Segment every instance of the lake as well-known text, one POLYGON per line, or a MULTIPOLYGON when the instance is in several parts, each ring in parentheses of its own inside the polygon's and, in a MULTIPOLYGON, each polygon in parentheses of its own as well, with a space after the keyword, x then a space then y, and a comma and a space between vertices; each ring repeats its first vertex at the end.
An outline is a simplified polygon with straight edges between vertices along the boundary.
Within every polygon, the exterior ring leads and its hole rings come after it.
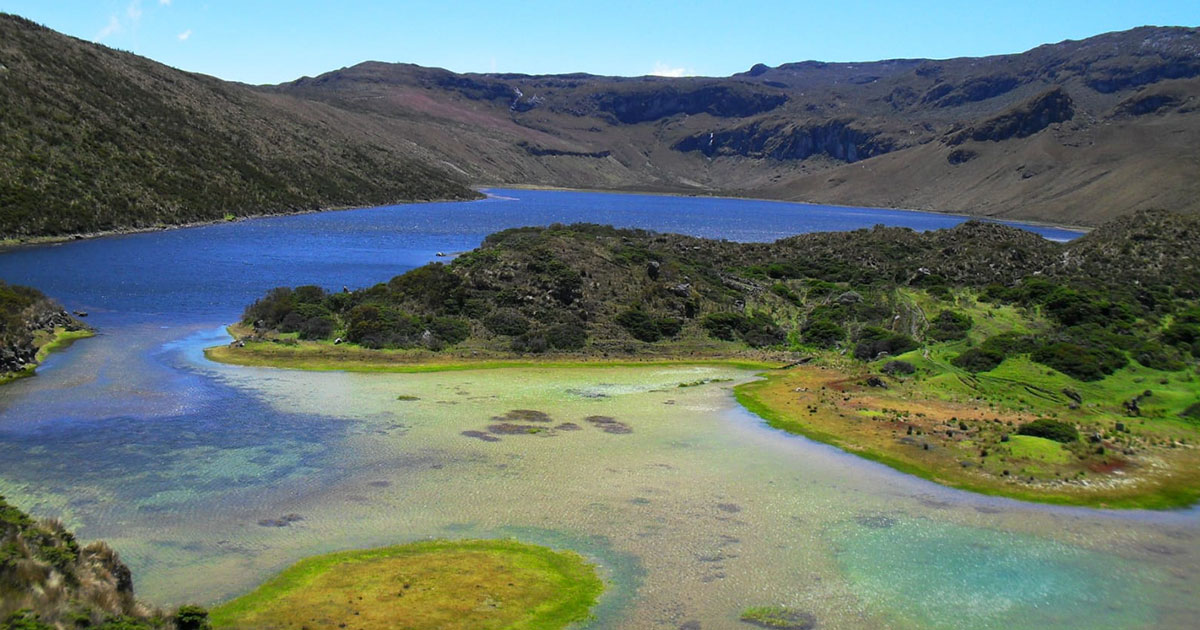
MULTIPOLYGON (((239 594, 298 558, 337 549, 392 544, 430 537, 509 537, 578 551, 598 563, 609 584, 591 628, 746 628, 736 617, 747 606, 786 604, 810 612, 827 628, 1187 628, 1200 614, 1200 511, 1118 512, 1041 506, 947 489, 766 426, 733 402, 731 387, 754 373, 715 367, 524 369, 426 374, 317 373, 217 365, 203 359, 202 348, 228 341, 222 327, 271 286, 365 287, 446 254, 472 249, 486 234, 508 227, 587 221, 746 241, 771 240, 801 232, 892 225, 934 230, 963 221, 956 216, 743 200, 498 189, 486 201, 395 206, 264 219, 17 249, 0 254, 0 279, 39 287, 72 309, 86 310, 100 334, 50 358, 35 377, 0 387, 0 494, 40 516, 61 516, 85 539, 107 538, 133 570, 139 595, 155 604, 212 603, 239 594), (516 409, 534 409, 579 427, 485 442, 464 435, 516 409), (597 416, 613 418, 630 432, 607 432, 597 416), (729 380, 685 389, 677 385, 706 378, 729 380), (277 526, 290 513, 303 519, 277 526)), ((1056 240, 1078 236, 1067 230, 1030 228, 1056 240)))

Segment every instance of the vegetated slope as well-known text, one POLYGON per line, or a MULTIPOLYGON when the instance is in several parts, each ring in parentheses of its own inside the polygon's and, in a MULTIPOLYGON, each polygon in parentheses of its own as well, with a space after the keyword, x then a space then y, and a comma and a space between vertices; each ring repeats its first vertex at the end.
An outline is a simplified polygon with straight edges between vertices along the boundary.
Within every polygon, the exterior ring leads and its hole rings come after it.
POLYGON ((61 306, 34 288, 8 284, 0 279, 0 382, 14 374, 24 374, 30 372, 39 360, 38 353, 43 346, 53 340, 57 332, 77 332, 86 331, 87 327, 67 313, 61 306))
POLYGON ((322 105, 258 91, 210 77, 178 71, 147 59, 68 37, 17 17, 0 13, 0 161, 0 239, 168 225, 246 215, 443 198, 467 199, 476 195, 448 173, 421 159, 421 152, 387 124, 322 105))
POLYGON ((616 360, 766 358, 813 365, 774 372, 767 381, 739 389, 743 402, 782 429, 797 431, 950 485, 1037 500, 1128 507, 1170 507, 1191 504, 1200 494, 1196 421, 1200 419, 1200 238, 1200 216, 1146 210, 1114 221, 1074 241, 1059 244, 1007 225, 973 222, 924 234, 901 228, 806 234, 766 244, 744 244, 583 224, 504 230, 449 264, 430 264, 366 289, 331 294, 316 286, 276 289, 246 309, 241 338, 211 356, 237 363, 349 368, 459 363, 497 358, 616 360))
POLYGON ((556 350, 595 354, 671 352, 670 348, 717 353, 744 346, 783 349, 809 346, 844 347, 864 359, 938 340, 942 325, 916 312, 902 292, 915 289, 953 312, 956 290, 968 290, 988 301, 1019 306, 1048 321, 1038 338, 1024 350, 1048 365, 1093 380, 1125 365, 1129 354, 1146 363, 1182 369, 1200 355, 1194 320, 1200 284, 1200 245, 1194 236, 1200 228, 1200 217, 1147 210, 1067 244, 1054 243, 1026 231, 997 224, 969 222, 948 230, 920 233, 900 227, 802 235, 767 244, 745 244, 584 224, 506 230, 488 237, 481 247, 447 264, 432 263, 365 290, 328 294, 321 287, 278 288, 246 310, 245 319, 264 338, 338 339, 370 348, 421 348, 437 351, 453 346, 498 352, 537 353, 556 350), (1086 366, 1064 366, 1071 353, 1086 366))
POLYGON ((1167 207, 1189 212, 1200 206, 1200 32, 1193 28, 1142 28, 1042 46, 1021 54, 941 60, 894 60, 860 63, 796 62, 773 68, 762 65, 728 78, 605 77, 586 75, 461 74, 409 65, 369 62, 266 89, 399 121, 414 139, 479 182, 741 194, 824 202, 928 209, 1092 225, 1142 208, 1167 207))
POLYGON ((154 629, 201 630, 208 627, 206 611, 194 606, 183 606, 168 617, 139 603, 134 596, 132 574, 109 546, 100 541, 81 546, 73 535, 56 520, 36 521, 0 497, 0 628, 16 630, 50 630, 54 628, 96 628, 100 630, 149 630, 154 629))
POLYGON ((0 165, 0 238, 182 223, 238 215, 471 195, 447 173, 477 184, 520 184, 743 195, 833 203, 913 208, 1091 225, 1140 209, 1167 207, 1188 213, 1200 209, 1200 33, 1196 29, 1147 27, 1039 47, 1021 54, 976 58, 835 63, 805 62, 755 68, 726 78, 604 77, 589 75, 458 74, 436 68, 369 62, 276 86, 246 86, 171 69, 142 58, 63 36, 12 15, 0 18, 0 165))

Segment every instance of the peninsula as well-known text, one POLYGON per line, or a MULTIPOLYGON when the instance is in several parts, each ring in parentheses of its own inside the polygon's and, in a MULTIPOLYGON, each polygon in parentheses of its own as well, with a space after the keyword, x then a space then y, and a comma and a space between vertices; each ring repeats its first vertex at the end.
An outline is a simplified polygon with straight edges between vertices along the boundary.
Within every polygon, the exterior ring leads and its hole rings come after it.
POLYGON ((926 234, 899 228, 808 234, 769 243, 737 243, 584 224, 505 230, 447 264, 432 263, 368 288, 329 293, 317 286, 275 289, 247 308, 231 345, 208 349, 209 358, 231 363, 317 369, 417 371, 530 364, 575 364, 654 361, 771 363, 787 367, 738 389, 738 400, 779 428, 802 434, 947 485, 1039 501, 1118 507, 1171 507, 1189 504, 1200 495, 1200 390, 1195 373, 1200 350, 1200 242, 1200 221, 1193 215, 1146 211, 1117 220, 1069 243, 1056 243, 1017 228, 975 221, 926 234))

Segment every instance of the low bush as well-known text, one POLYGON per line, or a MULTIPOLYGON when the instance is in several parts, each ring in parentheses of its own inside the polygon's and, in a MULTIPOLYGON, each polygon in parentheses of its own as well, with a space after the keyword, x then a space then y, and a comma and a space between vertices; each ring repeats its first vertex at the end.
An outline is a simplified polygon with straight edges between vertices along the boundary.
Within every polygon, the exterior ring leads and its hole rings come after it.
POLYGON ((1072 443, 1079 440, 1078 430, 1072 425, 1061 421, 1050 419, 1038 419, 1020 426, 1017 431, 1018 434, 1048 439, 1063 443, 1072 443))
POLYGON ((484 326, 490 331, 498 335, 513 336, 524 334, 529 330, 530 322, 515 309, 507 308, 501 308, 494 311, 483 319, 484 326))
POLYGON ((1052 342, 1035 349, 1031 355, 1033 361, 1046 365, 1081 381, 1094 381, 1099 380, 1125 366, 1128 361, 1122 352, 1108 348, 1090 348, 1067 342, 1052 342))
POLYGON ((858 341, 854 351, 854 357, 866 361, 873 360, 881 354, 898 355, 915 349, 919 346, 914 339, 906 335, 875 326, 868 326, 859 334, 858 341))
POLYGON ((968 315, 950 310, 942 310, 931 323, 928 334, 931 339, 937 341, 948 341, 964 339, 973 325, 973 321, 968 315))
POLYGON ((807 323, 801 331, 801 337, 804 342, 812 345, 827 348, 834 346, 846 338, 846 332, 842 327, 827 319, 821 319, 807 323))
POLYGON ((665 317, 657 317, 646 312, 639 308, 633 308, 620 313, 614 320, 635 338, 647 342, 654 342, 664 338, 674 337, 681 331, 683 322, 675 318, 665 317))
POLYGON ((972 373, 977 373, 989 371, 999 366, 1005 360, 1005 355, 993 350, 978 347, 969 349, 950 360, 953 365, 972 373))

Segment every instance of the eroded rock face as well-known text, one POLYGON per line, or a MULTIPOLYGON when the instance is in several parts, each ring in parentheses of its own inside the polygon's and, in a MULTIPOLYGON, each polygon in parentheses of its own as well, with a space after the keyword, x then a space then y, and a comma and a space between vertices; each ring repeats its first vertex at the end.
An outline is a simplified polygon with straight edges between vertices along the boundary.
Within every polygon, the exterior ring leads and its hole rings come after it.
POLYGON ((1020 81, 1014 76, 1002 74, 998 75, 969 78, 960 85, 945 83, 939 83, 929 90, 921 100, 938 108, 952 107, 971 102, 980 101, 1007 93, 1020 85, 1020 81))
POLYGON ((949 144, 954 145, 960 144, 968 140, 983 141, 999 141, 1015 137, 1026 137, 1034 134, 1054 123, 1070 120, 1074 115, 1074 106, 1071 97, 1061 87, 1055 87, 999 115, 977 124, 954 135, 949 139, 949 144))
POLYGON ((802 160, 817 154, 847 162, 854 162, 892 151, 897 147, 891 139, 876 131, 856 127, 852 120, 835 120, 801 125, 783 124, 775 126, 755 123, 741 127, 691 136, 677 142, 672 148, 680 152, 698 151, 708 156, 729 155, 780 160, 802 160))
POLYGON ((708 85, 689 90, 666 86, 653 90, 623 92, 619 91, 607 92, 596 95, 594 99, 597 110, 611 115, 619 122, 629 124, 652 121, 679 114, 691 115, 705 113, 719 117, 745 117, 769 111, 783 104, 788 98, 785 94, 774 92, 764 92, 727 85, 708 85))

